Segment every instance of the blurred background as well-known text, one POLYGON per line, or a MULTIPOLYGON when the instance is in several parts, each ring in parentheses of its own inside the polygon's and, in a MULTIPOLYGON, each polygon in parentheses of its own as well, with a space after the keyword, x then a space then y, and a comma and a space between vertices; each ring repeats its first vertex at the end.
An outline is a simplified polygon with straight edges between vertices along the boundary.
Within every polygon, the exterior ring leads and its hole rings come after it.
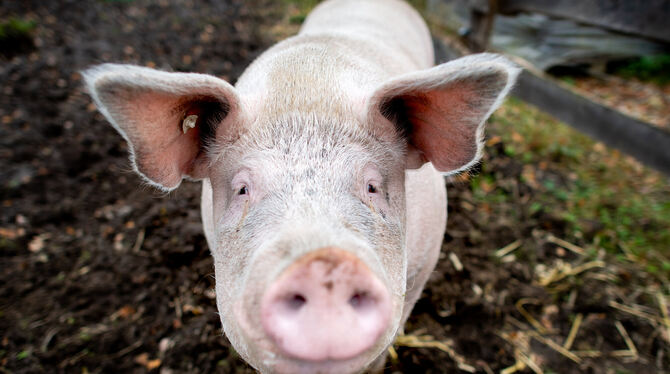
MULTIPOLYGON (((440 262, 404 330, 390 351, 385 373, 666 373, 670 367, 670 182, 670 3, 666 1, 564 0, 415 0, 410 2, 426 17, 434 36, 438 62, 484 50, 505 52, 526 69, 510 99, 488 121, 485 158, 474 171, 449 179, 449 220, 440 262)), ((241 373, 252 372, 222 336, 215 304, 213 266, 201 228, 199 208, 199 183, 186 183, 167 196, 142 185, 129 167, 126 143, 104 120, 83 90, 79 70, 101 62, 125 62, 174 71, 193 71, 217 75, 234 83, 246 66, 268 46, 295 33, 317 0, 177 0, 7 1, 0 3, 0 323, 0 373, 241 373)))

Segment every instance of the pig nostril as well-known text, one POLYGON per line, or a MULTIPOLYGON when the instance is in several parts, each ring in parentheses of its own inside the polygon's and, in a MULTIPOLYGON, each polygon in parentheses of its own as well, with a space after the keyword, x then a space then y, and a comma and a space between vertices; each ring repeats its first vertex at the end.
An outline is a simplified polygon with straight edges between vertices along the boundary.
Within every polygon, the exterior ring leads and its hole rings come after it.
POLYGON ((297 293, 286 297, 285 302, 289 309, 293 310, 297 310, 301 308, 307 302, 306 298, 302 295, 297 293))
POLYGON ((366 308, 373 302, 372 298, 368 293, 363 291, 364 292, 357 292, 353 295, 351 297, 348 302, 352 308, 357 309, 361 309, 366 308))

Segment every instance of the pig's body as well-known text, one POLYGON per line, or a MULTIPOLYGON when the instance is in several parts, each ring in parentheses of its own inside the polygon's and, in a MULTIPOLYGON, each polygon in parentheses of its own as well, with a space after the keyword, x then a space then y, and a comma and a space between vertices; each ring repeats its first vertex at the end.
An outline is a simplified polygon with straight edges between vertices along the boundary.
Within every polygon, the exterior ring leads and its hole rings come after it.
POLYGON ((397 0, 329 0, 318 6, 305 22, 300 34, 280 43, 261 55, 245 72, 234 87, 213 76, 188 73, 168 73, 140 67, 108 64, 85 71, 84 78, 99 109, 130 144, 132 166, 148 183, 168 191, 177 187, 185 177, 203 181, 202 217, 215 268, 217 303, 224 331, 239 354, 261 372, 298 373, 353 373, 383 364, 386 351, 407 318, 437 260, 446 223, 446 193, 442 175, 469 169, 480 158, 484 123, 510 89, 519 70, 502 57, 488 54, 474 55, 432 68, 433 52, 428 29, 413 8, 397 0))

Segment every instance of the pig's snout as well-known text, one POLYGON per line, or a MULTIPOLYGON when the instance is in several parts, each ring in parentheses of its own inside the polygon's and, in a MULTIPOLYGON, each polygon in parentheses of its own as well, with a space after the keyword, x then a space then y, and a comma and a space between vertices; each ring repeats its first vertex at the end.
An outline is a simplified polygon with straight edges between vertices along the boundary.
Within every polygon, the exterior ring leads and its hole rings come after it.
POLYGON ((385 286, 359 258, 349 252, 336 248, 325 248, 305 255, 285 270, 264 294, 261 306, 263 328, 283 353, 291 357, 308 361, 345 360, 356 356, 371 348, 389 325, 392 310, 389 292, 385 286))

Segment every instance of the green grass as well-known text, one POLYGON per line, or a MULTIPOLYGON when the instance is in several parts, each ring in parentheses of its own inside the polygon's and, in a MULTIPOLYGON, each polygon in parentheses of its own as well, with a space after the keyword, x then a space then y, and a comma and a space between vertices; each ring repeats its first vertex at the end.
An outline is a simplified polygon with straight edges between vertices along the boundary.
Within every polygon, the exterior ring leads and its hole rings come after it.
POLYGON ((292 8, 290 13, 289 20, 290 24, 300 24, 304 21, 308 14, 321 0, 283 0, 286 5, 292 8))
POLYGON ((16 359, 20 361, 30 356, 30 352, 26 350, 24 350, 16 354, 16 359))
MULTIPOLYGON (((535 189, 526 205, 528 217, 542 210, 565 221, 572 237, 564 239, 580 243, 586 247, 603 248, 613 254, 626 254, 625 258, 637 261, 650 273, 668 272, 670 264, 667 260, 670 254, 670 186, 668 178, 639 164, 630 158, 599 143, 518 100, 510 99, 494 116, 488 130, 489 137, 498 136, 503 146, 505 155, 521 162, 524 170, 519 179, 535 189)), ((502 189, 481 188, 496 183, 495 177, 484 164, 483 174, 471 181, 474 197, 483 203, 492 204, 512 203, 513 197, 502 189)))
POLYGON ((658 55, 640 57, 616 68, 614 72, 619 75, 625 78, 636 78, 645 81, 650 81, 659 84, 665 84, 670 83, 670 54, 660 54, 658 55))
POLYGON ((0 22, 0 40, 19 37, 23 36, 27 36, 34 30, 36 26, 36 22, 32 20, 26 20, 18 18, 10 18, 10 19, 0 22))

